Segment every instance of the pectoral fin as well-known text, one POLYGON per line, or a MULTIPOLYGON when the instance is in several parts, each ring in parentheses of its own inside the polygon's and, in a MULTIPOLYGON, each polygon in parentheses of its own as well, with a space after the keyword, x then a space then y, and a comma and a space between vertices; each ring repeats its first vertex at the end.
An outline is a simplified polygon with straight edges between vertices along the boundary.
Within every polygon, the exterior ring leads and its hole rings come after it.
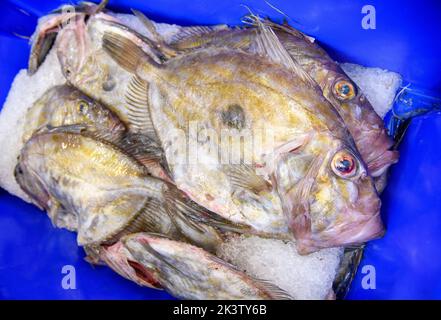
POLYGON ((105 32, 103 38, 102 47, 110 55, 113 60, 130 73, 137 74, 143 79, 148 81, 147 77, 154 79, 160 68, 160 65, 155 62, 152 58, 143 51, 141 47, 131 40, 113 32, 105 32), (139 73, 142 72, 142 75, 139 73))
POLYGON ((135 133, 139 133, 144 134, 151 138, 151 139, 159 142, 150 114, 148 91, 148 82, 147 82, 135 75, 131 80, 127 88, 126 96, 128 124, 129 130, 135 133))
POLYGON ((250 231, 250 227, 246 225, 237 224, 218 215, 199 205, 186 196, 183 192, 174 187, 172 187, 165 191, 165 196, 167 200, 168 208, 169 212, 178 214, 182 219, 190 224, 193 222, 203 223, 218 228, 222 230, 243 233, 247 233, 250 231))
POLYGON ((143 165, 145 166, 149 174, 162 180, 172 183, 171 175, 162 149, 158 142, 150 138, 146 135, 133 133, 128 133, 122 140, 118 142, 118 146, 123 149, 123 151, 134 158, 143 165))
POLYGON ((237 187, 250 190, 257 194, 263 191, 271 191, 272 187, 271 183, 263 178, 262 176, 257 175, 255 170, 252 166, 243 164, 236 165, 224 165, 224 171, 229 177, 232 184, 237 187))

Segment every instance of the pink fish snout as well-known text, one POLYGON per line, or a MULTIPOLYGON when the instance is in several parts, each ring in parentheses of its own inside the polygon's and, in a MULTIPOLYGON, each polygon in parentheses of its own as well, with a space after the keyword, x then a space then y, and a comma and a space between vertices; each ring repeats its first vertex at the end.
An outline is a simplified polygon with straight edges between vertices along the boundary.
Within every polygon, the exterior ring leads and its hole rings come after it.
MULTIPOLYGON (((311 221, 306 221, 298 216, 292 220, 290 226, 294 233, 297 243, 297 249, 300 254, 307 254, 324 248, 357 245, 381 237, 385 231, 380 213, 381 205, 381 201, 375 191, 370 191, 374 188, 371 183, 367 183, 358 189, 358 197, 354 202, 348 204, 344 207, 336 208, 335 214, 331 217, 324 218, 320 213, 314 213, 310 212, 309 215, 301 215, 304 217, 309 217, 311 221), (323 221, 327 221, 324 227, 323 221), (321 223, 319 228, 319 222, 321 223)), ((361 179, 370 179, 368 176, 361 179)))

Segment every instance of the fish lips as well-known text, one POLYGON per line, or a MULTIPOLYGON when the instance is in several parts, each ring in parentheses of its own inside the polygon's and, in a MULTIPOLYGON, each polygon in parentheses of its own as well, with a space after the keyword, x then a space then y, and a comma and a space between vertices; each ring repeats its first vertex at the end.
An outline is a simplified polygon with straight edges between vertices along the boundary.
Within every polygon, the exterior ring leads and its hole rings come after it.
POLYGON ((397 163, 399 159, 399 152, 395 150, 386 150, 379 156, 375 159, 371 160, 368 165, 369 167, 370 174, 374 177, 378 177, 385 173, 388 168, 393 164, 397 163))
POLYGON ((362 209, 347 208, 343 216, 348 217, 348 221, 344 221, 340 223, 334 222, 329 225, 324 231, 313 232, 311 219, 308 212, 301 214, 297 214, 290 224, 290 227, 294 234, 296 241, 296 247, 299 254, 304 255, 326 248, 334 247, 359 245, 371 240, 384 236, 385 230, 380 213, 381 201, 379 200, 372 203, 366 209, 370 212, 374 212, 374 214, 363 214, 362 209))

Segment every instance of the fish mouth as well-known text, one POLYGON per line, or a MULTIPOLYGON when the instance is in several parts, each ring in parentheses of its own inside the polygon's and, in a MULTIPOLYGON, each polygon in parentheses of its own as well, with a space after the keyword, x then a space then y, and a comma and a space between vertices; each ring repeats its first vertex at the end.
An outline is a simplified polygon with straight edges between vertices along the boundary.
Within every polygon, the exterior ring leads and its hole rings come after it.
POLYGON ((371 240, 380 238, 385 234, 385 229, 381 218, 380 211, 379 211, 368 219, 363 221, 355 221, 338 227, 334 226, 330 228, 328 232, 320 234, 315 234, 309 233, 300 238, 296 238, 296 245, 298 253, 302 255, 305 255, 322 249, 334 247, 342 247, 359 245, 371 240))
POLYGON ((30 197, 33 202, 40 210, 47 211, 49 208, 48 204, 50 199, 50 197, 40 181, 39 177, 32 170, 26 174, 32 175, 36 179, 35 182, 39 184, 38 187, 41 192, 32 192, 32 189, 29 189, 25 180, 24 176, 24 172, 20 163, 17 163, 14 169, 14 176, 16 181, 22 190, 30 197))
POLYGON ((359 138, 356 144, 361 155, 368 168, 369 175, 374 178, 381 176, 390 166, 398 161, 399 157, 399 152, 392 149, 393 145, 393 140, 389 137, 384 129, 378 131, 372 130, 360 131, 359 135, 363 135, 363 138, 359 138))
MULTIPOLYGON (((311 253, 321 249, 333 247, 341 247, 359 245, 371 240, 378 238, 384 235, 385 229, 380 215, 381 201, 377 194, 364 194, 354 203, 337 210, 341 212, 324 228, 317 229, 317 225, 311 220, 311 216, 315 216, 307 208, 303 208, 303 215, 304 219, 299 219, 299 215, 290 226, 294 233, 297 250, 299 254, 303 255, 311 253)), ((367 191, 363 188, 358 191, 363 193, 367 191)), ((374 186, 365 186, 370 190, 374 186)), ((321 211, 318 216, 324 216, 321 211)))
POLYGON ((67 26, 61 29, 58 33, 56 47, 58 59, 62 68, 62 73, 67 80, 72 80, 73 77, 79 73, 86 63, 87 61, 89 47, 89 43, 87 35, 87 27, 84 15, 78 14, 72 22, 67 26), (77 48, 75 52, 71 51, 73 47, 77 48))
POLYGON ((397 163, 399 158, 399 152, 394 150, 386 150, 380 155, 368 163, 368 169, 372 177, 378 177, 385 173, 388 168, 393 164, 397 163))

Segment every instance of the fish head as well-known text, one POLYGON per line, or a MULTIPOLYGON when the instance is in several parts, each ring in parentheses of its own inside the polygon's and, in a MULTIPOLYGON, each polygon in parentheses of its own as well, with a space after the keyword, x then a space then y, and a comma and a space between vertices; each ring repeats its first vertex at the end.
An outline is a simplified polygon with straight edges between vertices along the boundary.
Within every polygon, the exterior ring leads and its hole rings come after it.
POLYGON ((49 206, 50 197, 48 192, 44 185, 41 181, 36 173, 32 170, 32 166, 29 165, 28 160, 26 154, 22 154, 17 158, 17 163, 14 169, 14 176, 16 181, 20 187, 32 200, 39 208, 43 210, 48 210, 49 206))
POLYGON ((392 139, 387 135, 382 118, 378 115, 366 96, 353 80, 349 78, 344 71, 317 43, 298 31, 287 25, 279 25, 269 22, 278 32, 277 34, 290 53, 314 79, 322 91, 324 96, 332 105, 344 121, 355 142, 358 151, 368 167, 369 174, 373 177, 378 177, 384 173, 389 166, 398 161, 398 151, 390 150, 393 145, 392 139))
POLYGON ((56 50, 59 62, 60 62, 61 70, 65 78, 70 82, 74 83, 75 77, 81 70, 84 66, 87 60, 89 54, 90 46, 87 35, 86 14, 77 14, 71 22, 59 31, 56 43, 56 50))
POLYGON ((46 109, 46 113, 50 118, 50 126, 55 127, 66 126, 79 124, 85 126, 89 132, 104 131, 111 134, 118 134, 124 131, 125 127, 116 114, 102 104, 94 100, 85 94, 70 85, 63 85, 53 88, 49 93, 50 97, 45 105, 46 109))
POLYGON ((102 245, 99 250, 98 259, 106 263, 112 269, 125 278, 133 281, 139 285, 157 289, 162 287, 156 278, 155 271, 148 268, 135 260, 135 259, 125 247, 121 241, 119 241, 110 246, 102 245))
POLYGON ((373 177, 378 177, 384 173, 389 166, 397 162, 399 155, 397 151, 391 149, 393 145, 393 140, 388 136, 382 120, 376 112, 367 98, 352 80, 349 79, 339 67, 332 66, 322 71, 324 73, 323 78, 326 83, 323 93, 336 109, 343 119, 355 141, 358 150, 361 156, 367 164, 369 174, 373 177))
POLYGON ((288 153, 282 155, 282 159, 277 166, 275 178, 278 191, 284 205, 284 210, 288 218, 288 224, 296 239, 299 253, 306 254, 323 248, 359 244, 383 235, 384 230, 380 215, 381 202, 377 193, 372 179, 367 173, 366 167, 357 151, 349 144, 328 140, 325 144, 329 147, 325 153, 318 148, 320 142, 315 141, 310 142, 308 147, 288 153))
MULTIPOLYGON (((113 61, 108 54, 103 51, 101 46, 103 34, 110 30, 122 35, 131 39, 135 39, 137 43, 143 42, 134 33, 111 16, 103 13, 99 13, 90 17, 86 20, 77 20, 76 24, 59 32, 57 39, 57 54, 63 75, 71 84, 92 96, 99 94, 115 94, 119 86, 118 79, 124 78, 124 73, 113 61)), ((149 47, 145 43, 144 47, 149 47)))
POLYGON ((31 50, 28 65, 28 74, 32 75, 35 73, 43 62, 55 43, 60 31, 67 27, 70 27, 72 22, 75 21, 83 15, 70 7, 69 8, 65 7, 40 19, 36 30, 31 39, 31 50))
POLYGON ((68 82, 78 88, 88 93, 106 91, 104 92, 112 91, 116 85, 116 81, 112 74, 111 69, 108 64, 110 58, 106 59, 106 55, 101 51, 101 37, 107 23, 113 22, 115 18, 107 13, 102 12, 106 1, 103 1, 99 6, 92 3, 83 3, 75 7, 75 11, 76 15, 60 28, 57 33, 55 48, 62 73, 68 82))

